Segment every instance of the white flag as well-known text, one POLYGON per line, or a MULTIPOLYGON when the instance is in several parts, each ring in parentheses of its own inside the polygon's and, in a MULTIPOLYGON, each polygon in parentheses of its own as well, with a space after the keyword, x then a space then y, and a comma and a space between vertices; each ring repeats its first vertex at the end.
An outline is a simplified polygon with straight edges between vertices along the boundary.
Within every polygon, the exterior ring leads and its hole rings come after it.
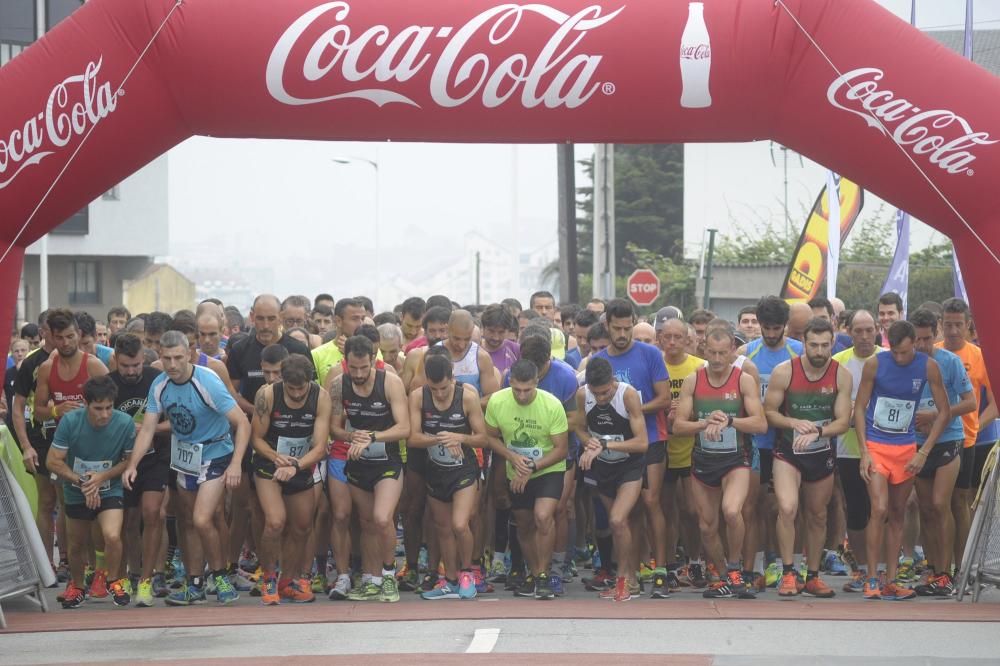
POLYGON ((833 171, 829 171, 827 181, 827 192, 829 200, 828 231, 827 284, 827 299, 836 298, 836 289, 838 273, 841 233, 840 224, 841 220, 840 207, 839 179, 833 171))

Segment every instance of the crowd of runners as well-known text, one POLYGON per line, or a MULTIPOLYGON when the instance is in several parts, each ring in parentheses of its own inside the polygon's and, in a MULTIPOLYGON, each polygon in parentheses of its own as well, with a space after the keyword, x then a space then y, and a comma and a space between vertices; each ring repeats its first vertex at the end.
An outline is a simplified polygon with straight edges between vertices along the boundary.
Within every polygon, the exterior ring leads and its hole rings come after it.
POLYGON ((444 296, 408 299, 390 312, 376 313, 370 299, 260 295, 247 316, 213 298, 173 314, 112 309, 103 323, 86 313, 52 308, 21 328, 11 345, 4 387, 7 424, 38 487, 38 529, 64 589, 58 598, 66 609, 108 596, 117 605, 229 603, 248 593, 267 605, 333 600, 396 602, 406 592, 434 601, 503 593, 544 600, 561 597, 570 584, 619 603, 641 595, 660 600, 687 589, 711 599, 851 595, 887 600, 950 596, 970 524, 970 507, 988 451, 997 441, 996 406, 968 306, 960 299, 924 303, 904 319, 900 297, 887 293, 869 310, 845 311, 842 303, 821 298, 791 305, 772 295, 742 309, 735 322, 667 306, 644 320, 626 299, 558 306, 552 294, 540 290, 529 301, 461 307, 444 296))

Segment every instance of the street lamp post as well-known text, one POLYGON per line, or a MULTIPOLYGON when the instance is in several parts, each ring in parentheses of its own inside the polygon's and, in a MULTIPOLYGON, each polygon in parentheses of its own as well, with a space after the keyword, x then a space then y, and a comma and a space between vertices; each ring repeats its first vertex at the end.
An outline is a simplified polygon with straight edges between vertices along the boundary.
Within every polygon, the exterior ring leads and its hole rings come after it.
POLYGON ((375 160, 361 157, 337 157, 331 158, 334 163, 341 165, 349 166, 353 164, 367 164, 373 168, 375 177, 375 189, 374 193, 375 201, 375 222, 374 226, 375 244, 375 259, 374 268, 376 288, 376 292, 373 296, 377 298, 377 293, 380 277, 379 232, 380 220, 380 172, 378 160, 377 147, 375 160))

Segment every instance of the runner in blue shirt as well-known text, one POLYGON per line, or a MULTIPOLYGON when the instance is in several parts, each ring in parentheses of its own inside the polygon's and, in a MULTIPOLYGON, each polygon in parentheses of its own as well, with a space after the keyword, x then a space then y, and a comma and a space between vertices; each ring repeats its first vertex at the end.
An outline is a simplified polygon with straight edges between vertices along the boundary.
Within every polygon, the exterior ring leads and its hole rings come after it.
POLYGON ((160 414, 166 414, 173 431, 170 456, 171 466, 177 473, 177 486, 183 510, 187 513, 188 524, 196 527, 200 539, 190 540, 183 553, 189 577, 185 586, 167 598, 167 604, 184 606, 205 601, 205 582, 200 574, 207 559, 218 590, 218 601, 223 604, 233 603, 239 597, 228 577, 219 534, 212 518, 224 497, 226 488, 238 488, 242 472, 240 463, 246 450, 250 434, 249 422, 218 376, 208 368, 192 365, 189 338, 179 331, 168 331, 162 335, 160 357, 165 372, 153 382, 147 402, 146 412, 123 481, 129 489, 136 476, 136 469, 152 442, 160 414), (235 431, 235 445, 231 434, 231 430, 235 431))

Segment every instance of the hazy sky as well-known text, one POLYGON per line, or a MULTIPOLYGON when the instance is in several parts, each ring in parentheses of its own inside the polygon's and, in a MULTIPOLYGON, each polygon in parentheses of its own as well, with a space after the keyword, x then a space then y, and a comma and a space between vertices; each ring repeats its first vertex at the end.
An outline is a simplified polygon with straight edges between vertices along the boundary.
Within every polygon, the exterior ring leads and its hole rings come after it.
MULTIPOLYGON (((463 234, 474 230, 505 244, 514 214, 528 232, 521 242, 526 249, 553 241, 556 229, 556 151, 554 146, 347 143, 193 138, 171 151, 169 158, 171 256, 180 264, 219 267, 265 265, 274 266, 274 283, 250 285, 258 290, 274 289, 283 295, 296 290, 310 295, 327 290, 338 296, 363 292, 371 280, 375 246, 375 170, 363 161, 341 166, 333 158, 359 157, 379 162, 379 248, 382 277, 458 257, 463 234)), ((744 168, 768 173, 762 186, 733 180, 725 189, 725 198, 738 206, 777 208, 780 220, 781 172, 771 166, 767 143, 738 150, 744 168)), ((964 21, 965 0, 918 0, 918 26, 924 29, 959 29, 964 21)), ((824 179, 822 167, 790 168, 790 207, 797 211, 798 198, 811 203, 824 179)), ((977 28, 1000 28, 1000 0, 977 0, 975 7, 977 28)), ((698 245, 704 223, 691 215, 702 208, 695 206, 686 225, 687 246, 698 245)), ((911 0, 880 0, 880 4, 908 20, 911 0)), ((689 202, 716 196, 689 177, 689 202)), ((577 146, 578 159, 592 153, 592 145, 577 146)))

